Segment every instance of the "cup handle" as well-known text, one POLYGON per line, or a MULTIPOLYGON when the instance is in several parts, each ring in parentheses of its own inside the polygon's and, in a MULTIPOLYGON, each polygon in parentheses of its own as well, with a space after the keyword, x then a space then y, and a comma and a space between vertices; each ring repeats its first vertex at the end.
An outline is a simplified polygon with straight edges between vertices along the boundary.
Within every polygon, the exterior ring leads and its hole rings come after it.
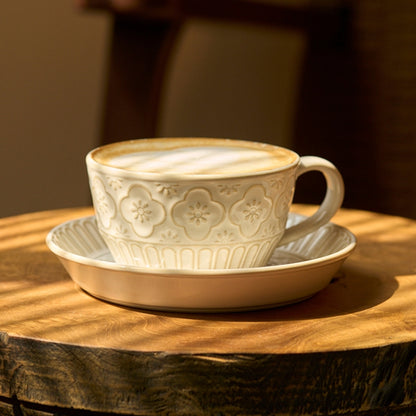
POLYGON ((296 179, 301 175, 310 171, 320 171, 325 177, 327 188, 325 197, 322 203, 314 214, 297 224, 286 229, 284 234, 278 245, 284 245, 300 238, 316 230, 323 225, 329 222, 341 206, 344 196, 344 184, 341 174, 333 164, 325 159, 313 156, 305 156, 300 158, 300 162, 296 174, 296 179))

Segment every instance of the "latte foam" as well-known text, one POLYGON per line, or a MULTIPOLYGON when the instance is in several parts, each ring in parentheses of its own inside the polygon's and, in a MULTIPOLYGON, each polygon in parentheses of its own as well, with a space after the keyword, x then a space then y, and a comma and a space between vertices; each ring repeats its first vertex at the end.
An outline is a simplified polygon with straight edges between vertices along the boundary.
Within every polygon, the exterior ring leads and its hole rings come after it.
POLYGON ((289 150, 274 146, 259 143, 217 139, 148 139, 129 142, 114 144, 112 149, 95 155, 95 160, 113 167, 136 172, 167 174, 186 174, 203 175, 240 174, 267 171, 286 166, 292 163, 297 159, 297 155, 289 150))

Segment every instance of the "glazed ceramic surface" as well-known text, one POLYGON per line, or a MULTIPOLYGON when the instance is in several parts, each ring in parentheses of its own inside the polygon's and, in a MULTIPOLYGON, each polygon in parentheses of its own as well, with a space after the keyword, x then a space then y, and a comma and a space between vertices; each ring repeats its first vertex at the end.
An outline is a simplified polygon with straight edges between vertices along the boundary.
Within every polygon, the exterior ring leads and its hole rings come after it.
MULTIPOLYGON (((333 276, 355 247, 356 240, 353 234, 345 228, 329 223, 305 237, 275 250, 267 266, 254 268, 219 270, 166 270, 125 266, 115 263, 97 228, 96 218, 92 216, 67 222, 51 230, 47 238, 47 245, 59 258, 73 280, 82 288, 93 296, 119 304, 147 309, 171 311, 202 312, 236 311, 268 308, 300 301, 313 295, 327 286, 333 276)), ((295 214, 289 214, 288 225, 293 225, 302 221, 305 217, 295 214)))
POLYGON ((150 139, 116 143, 96 149, 86 157, 92 195, 100 232, 116 262, 120 264, 163 269, 236 269, 262 266, 266 264, 279 242, 286 243, 318 228, 329 221, 341 204, 343 197, 343 185, 341 176, 333 165, 320 158, 300 158, 295 152, 275 146, 258 143, 219 139, 150 139), (328 184, 328 191, 324 202, 316 215, 294 229, 285 231, 287 216, 291 205, 296 179, 300 174, 312 170, 319 170, 324 173, 328 184), (242 162, 238 159, 245 151, 248 155, 242 162), (135 160, 142 153, 148 153, 147 157, 135 160), (250 159, 251 151, 255 159, 250 159))

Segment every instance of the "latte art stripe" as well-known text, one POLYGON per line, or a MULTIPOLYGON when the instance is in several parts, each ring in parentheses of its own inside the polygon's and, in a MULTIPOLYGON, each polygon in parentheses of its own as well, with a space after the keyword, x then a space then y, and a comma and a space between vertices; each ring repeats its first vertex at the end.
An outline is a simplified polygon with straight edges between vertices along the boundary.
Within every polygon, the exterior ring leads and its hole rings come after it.
POLYGON ((120 156, 110 160, 110 165, 116 167, 132 171, 156 173, 170 173, 209 174, 219 174, 249 172, 268 170, 284 165, 278 159, 265 152, 247 149, 219 148, 189 148, 177 150, 175 153, 161 151, 155 152, 138 152, 120 156))
POLYGON ((257 172, 268 171, 283 168, 297 162, 298 156, 290 150, 276 146, 260 143, 234 140, 212 139, 171 140, 167 139, 147 139, 128 142, 116 143, 99 148, 92 153, 92 159, 101 164, 126 171, 156 174, 192 175, 251 174, 257 172))

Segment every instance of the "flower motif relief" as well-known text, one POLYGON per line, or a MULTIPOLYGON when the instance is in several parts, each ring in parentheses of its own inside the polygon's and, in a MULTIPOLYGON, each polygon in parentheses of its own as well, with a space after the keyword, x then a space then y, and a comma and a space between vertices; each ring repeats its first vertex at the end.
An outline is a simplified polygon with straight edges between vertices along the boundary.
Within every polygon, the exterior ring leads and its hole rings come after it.
POLYGON ((271 187, 276 189, 279 190, 283 188, 285 184, 286 181, 284 177, 283 176, 275 178, 274 176, 272 179, 269 179, 269 183, 271 187))
POLYGON ((114 201, 110 194, 106 191, 105 186, 99 177, 95 177, 92 181, 91 188, 94 201, 94 204, 98 219, 102 225, 106 228, 110 228, 111 219, 114 218, 116 210, 114 201))
POLYGON ((235 237, 233 233, 226 230, 222 231, 224 232, 220 232, 216 234, 216 242, 226 244, 224 243, 229 243, 235 241, 235 237))
POLYGON ((293 198, 294 192, 294 184, 293 184, 289 181, 285 187, 282 190, 278 198, 276 198, 274 212, 275 210, 275 215, 277 218, 286 217, 288 211, 288 207, 291 203, 293 198))
POLYGON ((246 207, 243 211, 244 217, 245 215, 245 220, 251 223, 255 223, 261 217, 263 210, 261 201, 254 199, 246 203, 246 207))
POLYGON ((246 236, 250 237, 256 234, 263 223, 270 217, 272 205, 272 201, 266 195, 264 187, 260 185, 254 185, 245 193, 244 198, 233 205, 230 211, 230 218, 233 223, 239 226, 241 233, 246 236))
POLYGON ((179 225, 183 227, 190 238, 196 240, 201 240, 207 236, 210 233, 211 229, 222 221, 224 214, 224 207, 219 203, 212 200, 211 195, 208 191, 202 188, 198 188, 189 191, 184 200, 174 205, 172 213, 174 221, 179 225))
POLYGON ((278 227, 276 223, 272 223, 267 225, 266 225, 263 230, 262 236, 265 237, 274 236, 279 233, 279 229, 283 228, 284 230, 284 223, 282 227, 280 227, 280 223, 279 226, 279 228, 278 227))
POLYGON ((178 235, 175 231, 169 230, 165 231, 167 232, 161 233, 160 240, 160 242, 165 243, 173 243, 171 242, 179 243, 180 241, 180 239, 178 235))
POLYGON ((166 216, 163 206, 157 201, 153 200, 151 195, 148 190, 140 186, 137 185, 130 188, 128 195, 121 201, 120 206, 121 212, 123 216, 132 226, 136 234, 141 237, 147 237, 151 235, 155 226, 163 222, 166 216))
POLYGON ((208 209, 208 206, 202 204, 198 201, 194 203, 189 205, 189 211, 187 212, 188 218, 190 223, 194 223, 198 226, 202 224, 203 223, 207 223, 208 219, 211 214, 208 209))
POLYGON ((158 192, 168 197, 170 197, 177 194, 177 189, 179 185, 175 184, 163 184, 158 183, 156 186, 157 192, 158 192))
POLYGON ((115 232, 120 236, 124 236, 128 234, 128 229, 122 225, 117 225, 115 228, 115 232))
POLYGON ((133 218, 143 224, 144 223, 150 219, 152 212, 149 208, 149 204, 140 200, 131 203, 131 211, 133 218))
POLYGON ((218 187, 220 193, 228 196, 234 193, 238 192, 238 188, 240 187, 240 184, 219 184, 218 187))
POLYGON ((107 181, 110 187, 115 191, 122 188, 123 183, 122 179, 112 177, 108 176, 107 177, 107 181))

